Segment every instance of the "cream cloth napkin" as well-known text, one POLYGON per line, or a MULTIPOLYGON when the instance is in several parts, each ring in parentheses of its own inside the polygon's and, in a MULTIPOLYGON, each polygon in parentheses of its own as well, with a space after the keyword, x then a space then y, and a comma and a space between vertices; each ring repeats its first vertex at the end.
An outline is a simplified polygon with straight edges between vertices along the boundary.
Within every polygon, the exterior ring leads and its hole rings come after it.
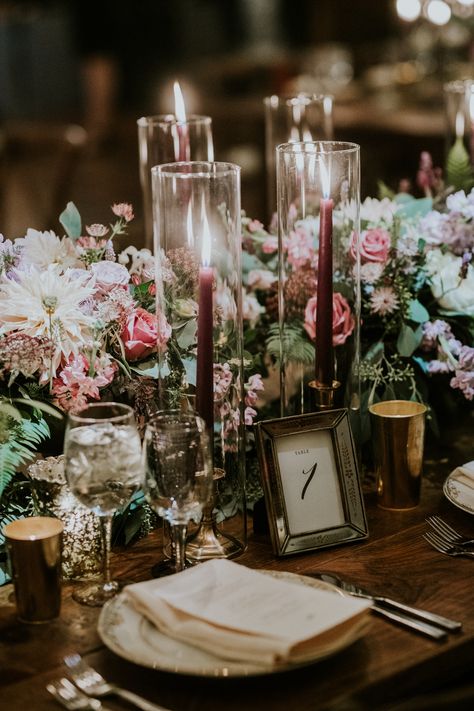
POLYGON ((227 560, 218 559, 201 564, 175 575, 127 586, 125 590, 134 607, 157 627, 161 632, 224 658, 266 665, 312 658, 332 649, 345 637, 353 635, 358 629, 366 624, 371 603, 365 600, 341 596, 330 592, 275 578, 227 560))
POLYGON ((468 487, 474 490, 474 460, 456 468, 452 473, 452 478, 453 478, 462 483, 468 487))

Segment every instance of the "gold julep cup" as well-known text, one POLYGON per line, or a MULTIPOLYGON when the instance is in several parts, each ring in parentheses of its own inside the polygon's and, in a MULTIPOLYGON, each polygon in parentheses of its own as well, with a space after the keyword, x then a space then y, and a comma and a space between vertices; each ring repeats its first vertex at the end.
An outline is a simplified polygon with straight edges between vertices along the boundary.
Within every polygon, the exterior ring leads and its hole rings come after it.
POLYGON ((13 521, 4 527, 3 531, 6 541, 15 593, 19 621, 31 623, 44 623, 59 617, 61 602, 61 560, 63 523, 58 519, 51 517, 31 517, 13 521))
POLYGON ((418 402, 402 400, 394 400, 376 403, 369 407, 372 427, 372 437, 377 485, 377 502, 379 507, 392 510, 405 510, 415 508, 419 503, 420 499, 423 459, 426 406, 418 402))

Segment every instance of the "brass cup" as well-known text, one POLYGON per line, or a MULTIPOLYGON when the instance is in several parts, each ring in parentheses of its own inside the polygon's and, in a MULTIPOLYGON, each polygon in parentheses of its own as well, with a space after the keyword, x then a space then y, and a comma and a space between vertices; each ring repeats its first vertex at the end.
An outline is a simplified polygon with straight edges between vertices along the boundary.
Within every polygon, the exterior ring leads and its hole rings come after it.
POLYGON ((43 623, 59 617, 61 601, 61 558, 63 523, 58 519, 51 517, 32 517, 13 521, 3 528, 10 561, 19 621, 31 623, 43 623))
POLYGON ((379 507, 392 510, 405 510, 415 508, 419 503, 420 499, 423 459, 426 406, 417 402, 401 400, 391 400, 377 403, 369 407, 372 426, 372 437, 377 485, 377 502, 379 507))

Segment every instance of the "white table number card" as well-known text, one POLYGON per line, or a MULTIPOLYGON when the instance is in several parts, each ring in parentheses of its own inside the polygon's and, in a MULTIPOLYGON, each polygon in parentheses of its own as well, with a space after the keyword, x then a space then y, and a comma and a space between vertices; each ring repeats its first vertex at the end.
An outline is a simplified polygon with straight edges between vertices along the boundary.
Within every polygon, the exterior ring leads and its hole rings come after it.
POLYGON ((368 533, 353 441, 346 409, 342 409, 295 417, 284 418, 260 422, 257 427, 257 442, 266 504, 274 550, 277 555, 284 555, 328 546, 367 537, 368 533))

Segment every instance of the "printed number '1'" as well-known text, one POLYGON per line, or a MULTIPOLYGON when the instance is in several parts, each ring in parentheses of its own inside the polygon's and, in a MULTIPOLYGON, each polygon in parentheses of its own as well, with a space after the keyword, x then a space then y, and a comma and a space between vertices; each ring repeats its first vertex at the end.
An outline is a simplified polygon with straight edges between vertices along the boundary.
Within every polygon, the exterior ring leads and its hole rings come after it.
POLYGON ((309 485, 314 476, 316 472, 317 466, 317 462, 315 462, 313 466, 307 471, 303 471, 303 475, 308 475, 308 478, 305 483, 301 493, 301 499, 303 500, 304 498, 309 485))

